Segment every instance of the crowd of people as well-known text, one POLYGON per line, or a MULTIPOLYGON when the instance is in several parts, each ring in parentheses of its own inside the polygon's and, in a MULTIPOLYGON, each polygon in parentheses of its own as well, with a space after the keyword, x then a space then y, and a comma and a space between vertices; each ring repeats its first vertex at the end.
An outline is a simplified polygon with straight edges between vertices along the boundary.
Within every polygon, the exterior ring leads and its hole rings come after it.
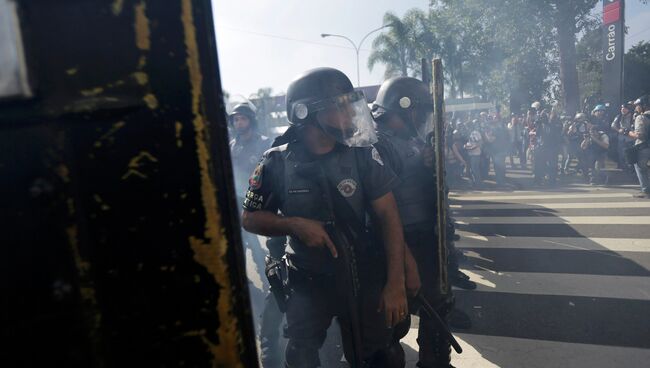
POLYGON ((559 176, 581 175, 584 180, 595 185, 607 184, 609 179, 603 170, 608 157, 616 163, 618 169, 628 172, 636 172, 641 186, 641 197, 648 194, 647 176, 646 141, 648 98, 644 97, 623 104, 613 119, 606 104, 598 104, 589 112, 580 112, 571 117, 560 114, 556 107, 545 108, 540 102, 534 102, 525 114, 513 114, 506 120, 498 113, 481 112, 477 114, 467 114, 461 117, 452 116, 449 120, 447 142, 447 168, 449 185, 459 185, 464 177, 468 178, 473 188, 482 188, 492 165, 497 186, 507 186, 506 173, 506 163, 509 159, 511 169, 532 169, 534 176, 534 184, 553 186, 557 184, 559 176))

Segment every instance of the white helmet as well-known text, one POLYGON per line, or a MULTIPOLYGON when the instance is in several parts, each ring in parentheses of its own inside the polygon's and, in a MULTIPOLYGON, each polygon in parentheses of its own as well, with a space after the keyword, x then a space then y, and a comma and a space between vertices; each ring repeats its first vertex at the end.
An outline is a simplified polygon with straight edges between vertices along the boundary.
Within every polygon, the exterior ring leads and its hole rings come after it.
POLYGON ((579 122, 583 122, 587 121, 587 115, 584 113, 577 113, 574 118, 574 120, 579 122))
POLYGON ((538 101, 536 101, 531 104, 531 108, 534 108, 536 110, 540 110, 542 106, 540 102, 538 101))

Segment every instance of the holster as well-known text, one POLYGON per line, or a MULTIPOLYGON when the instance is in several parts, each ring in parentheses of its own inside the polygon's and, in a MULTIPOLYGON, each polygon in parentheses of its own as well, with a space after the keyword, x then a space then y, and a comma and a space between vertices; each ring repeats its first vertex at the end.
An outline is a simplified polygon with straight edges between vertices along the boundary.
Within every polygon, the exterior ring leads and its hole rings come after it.
POLYGON ((288 296, 288 269, 286 258, 277 259, 270 256, 265 256, 265 273, 270 286, 270 290, 274 297, 281 312, 286 312, 286 307, 288 296))

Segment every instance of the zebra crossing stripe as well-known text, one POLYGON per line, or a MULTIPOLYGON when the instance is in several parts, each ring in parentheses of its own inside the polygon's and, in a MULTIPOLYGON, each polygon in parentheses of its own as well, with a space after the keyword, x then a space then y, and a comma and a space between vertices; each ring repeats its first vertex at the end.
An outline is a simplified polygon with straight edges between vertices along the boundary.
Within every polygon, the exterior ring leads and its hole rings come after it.
POLYGON ((558 209, 599 209, 603 208, 610 209, 637 208, 650 208, 650 201, 640 201, 638 202, 621 202, 617 203, 607 202, 583 203, 527 203, 485 204, 453 204, 449 206, 454 210, 460 211, 467 210, 513 210, 538 209, 541 207, 553 210, 558 209))
POLYGON ((650 239, 601 238, 561 237, 554 238, 532 237, 512 237, 484 236, 476 234, 470 231, 456 231, 462 238, 456 245, 459 248, 491 248, 514 249, 537 249, 560 250, 578 250, 597 251, 620 252, 631 252, 650 253, 650 239))
POLYGON ((460 225, 495 224, 504 224, 515 225, 528 224, 532 225, 553 224, 578 225, 588 225, 592 224, 607 225, 650 225, 650 216, 556 216, 534 216, 512 217, 495 217, 486 216, 482 217, 456 217, 456 223, 460 225))
POLYGON ((650 301, 650 278, 641 276, 591 275, 580 274, 550 273, 518 272, 496 272, 488 270, 464 270, 471 280, 477 283, 477 291, 483 291, 505 293, 541 295, 554 295, 601 298, 612 298, 650 301))
POLYGON ((504 195, 480 195, 476 196, 472 195, 465 195, 456 193, 456 195, 452 195, 452 199, 456 202, 462 204, 463 201, 476 201, 480 200, 485 201, 493 200, 498 201, 510 200, 559 199, 570 199, 593 198, 633 198, 633 194, 629 193, 624 193, 604 191, 603 193, 569 193, 547 194, 504 195))

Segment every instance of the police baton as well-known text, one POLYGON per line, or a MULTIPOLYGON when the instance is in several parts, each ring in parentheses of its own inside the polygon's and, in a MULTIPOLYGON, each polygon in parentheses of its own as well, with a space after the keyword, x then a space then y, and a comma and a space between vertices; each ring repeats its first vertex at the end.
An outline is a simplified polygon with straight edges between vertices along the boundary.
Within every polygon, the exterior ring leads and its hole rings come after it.
POLYGON ((462 349, 458 342, 453 335, 449 329, 446 323, 435 310, 428 302, 422 294, 418 293, 419 294, 415 297, 417 301, 421 306, 424 311, 429 317, 437 322, 445 337, 457 353, 460 354, 462 353, 462 349))

